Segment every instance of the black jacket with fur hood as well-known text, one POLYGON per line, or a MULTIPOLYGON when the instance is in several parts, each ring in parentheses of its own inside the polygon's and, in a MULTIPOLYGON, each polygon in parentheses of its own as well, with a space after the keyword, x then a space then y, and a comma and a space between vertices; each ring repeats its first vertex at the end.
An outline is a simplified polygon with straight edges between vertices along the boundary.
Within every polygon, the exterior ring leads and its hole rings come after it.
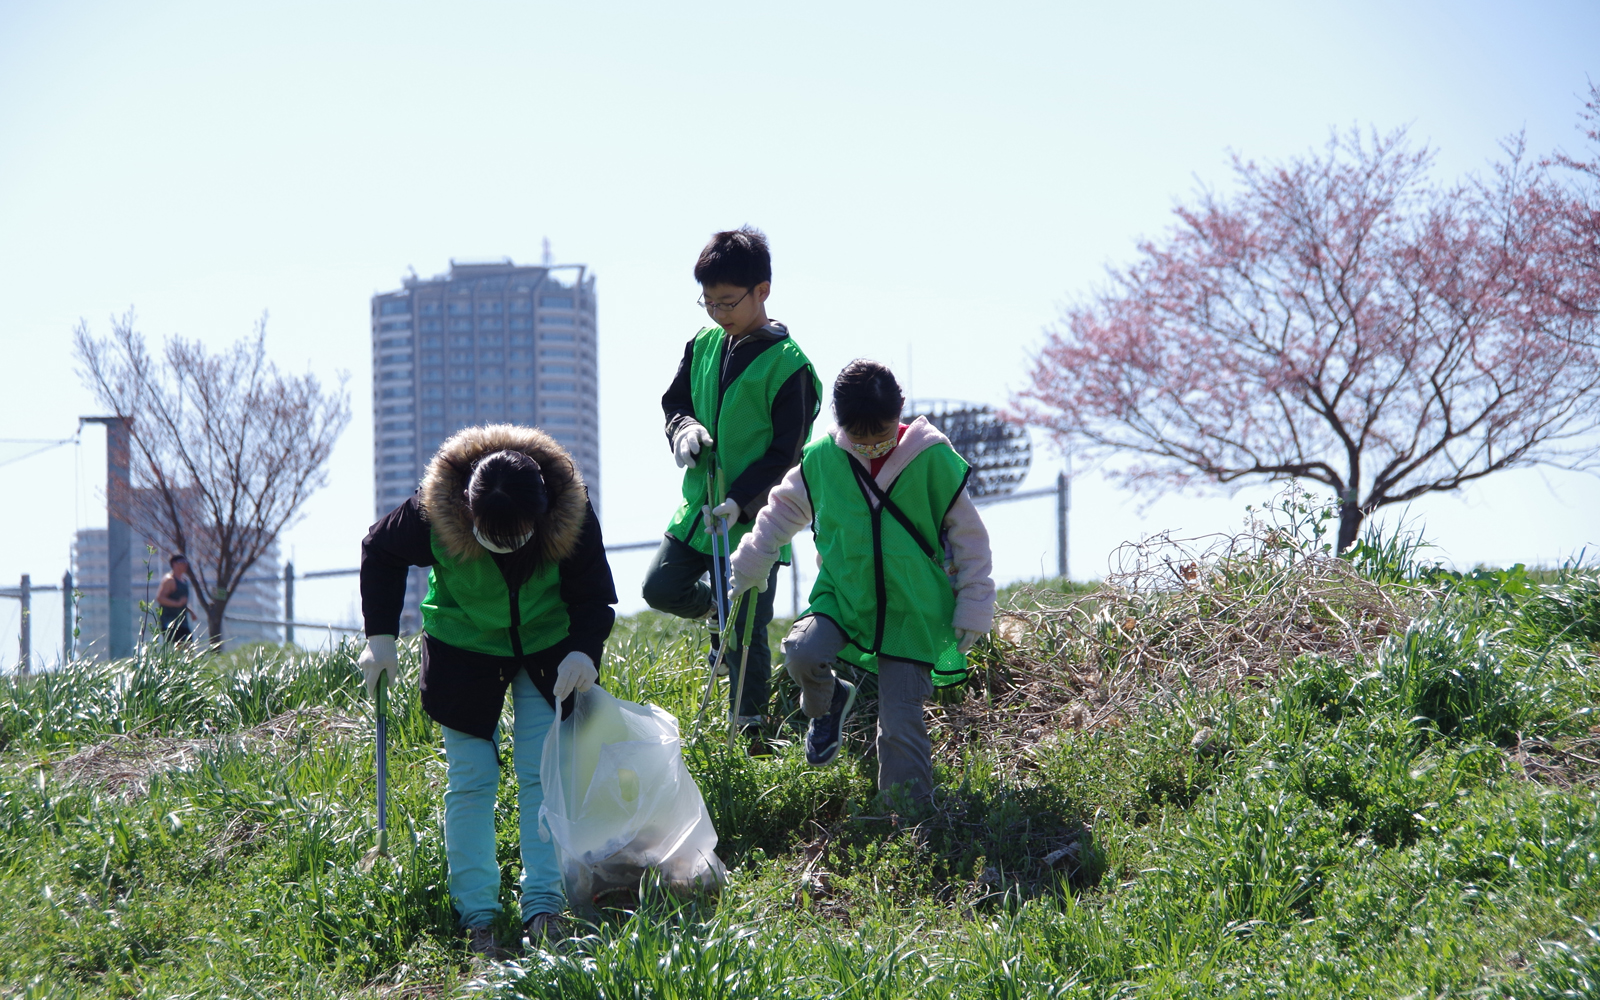
POLYGON ((360 578, 366 635, 398 635, 409 566, 434 566, 433 540, 454 558, 493 558, 509 588, 518 588, 539 564, 558 563, 560 597, 568 609, 568 636, 546 649, 527 651, 521 656, 496 656, 456 647, 425 635, 420 683, 424 710, 440 724, 484 738, 490 738, 504 706, 505 688, 519 670, 526 669, 546 700, 553 704, 552 689, 558 664, 571 650, 585 652, 598 666, 615 617, 613 607, 617 599, 599 525, 572 457, 543 431, 509 424, 465 428, 443 443, 429 465, 418 492, 372 526, 363 543, 360 578), (488 552, 474 538, 464 490, 478 459, 500 450, 518 450, 540 463, 549 502, 547 512, 537 519, 534 539, 520 551, 504 555, 488 552))

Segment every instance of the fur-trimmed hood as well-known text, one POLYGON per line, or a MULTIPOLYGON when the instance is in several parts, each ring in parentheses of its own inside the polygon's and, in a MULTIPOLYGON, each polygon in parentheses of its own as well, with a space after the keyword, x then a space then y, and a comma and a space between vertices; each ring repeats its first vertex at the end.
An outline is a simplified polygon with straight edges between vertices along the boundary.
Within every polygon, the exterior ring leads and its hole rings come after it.
POLYGON ((536 517, 534 543, 541 546, 542 560, 558 562, 572 554, 578 544, 586 519, 587 491, 572 456, 551 437, 538 429, 508 423, 464 428, 445 441, 430 462, 419 489, 419 504, 437 539, 449 555, 458 562, 489 554, 472 534, 473 521, 466 505, 465 491, 476 463, 483 457, 501 450, 518 451, 537 461, 542 472, 549 502, 546 514, 536 517))

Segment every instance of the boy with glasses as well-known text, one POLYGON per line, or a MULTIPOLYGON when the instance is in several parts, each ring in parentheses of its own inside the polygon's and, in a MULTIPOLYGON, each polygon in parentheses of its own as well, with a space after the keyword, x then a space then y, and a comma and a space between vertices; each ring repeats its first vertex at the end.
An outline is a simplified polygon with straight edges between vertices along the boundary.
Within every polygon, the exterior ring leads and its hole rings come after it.
POLYGON ((821 566, 807 609, 783 641, 786 668, 802 689, 801 711, 810 719, 805 748, 809 764, 826 767, 837 758, 844 724, 856 700, 856 686, 834 675, 836 659, 877 675, 879 701, 877 743, 879 791, 902 797, 894 806, 925 807, 932 799, 931 749, 923 708, 934 687, 962 683, 966 677, 965 653, 992 626, 995 598, 987 531, 966 489, 969 468, 944 435, 922 416, 908 425, 899 422, 904 400, 893 373, 877 362, 857 359, 840 372, 832 392, 837 431, 806 446, 801 462, 771 494, 770 502, 732 556, 732 593, 771 586, 769 573, 782 547, 803 527, 814 523, 821 566))
MULTIPOLYGON (((678 467, 683 468, 682 501, 644 580, 643 597, 652 608, 685 618, 705 618, 713 613, 717 596, 705 579, 713 567, 711 526, 701 513, 709 505, 715 519, 726 519, 731 545, 737 545, 767 502, 769 492, 798 461, 820 407, 820 384, 812 365, 781 323, 768 319, 765 305, 771 290, 771 263, 766 237, 749 226, 715 234, 700 254, 693 273, 703 292, 698 303, 717 325, 703 328, 688 342, 674 380, 662 398, 666 435, 678 467)), ((777 565, 791 558, 786 546, 768 571, 767 586, 754 603, 742 703, 731 708, 739 727, 751 736, 759 733, 769 699, 770 651, 765 633, 772 616, 777 565)), ((752 609, 748 607, 725 629, 730 647, 735 646, 752 609)), ((740 652, 729 648, 725 661, 737 666, 740 652)), ((738 684, 729 683, 731 704, 738 684)))

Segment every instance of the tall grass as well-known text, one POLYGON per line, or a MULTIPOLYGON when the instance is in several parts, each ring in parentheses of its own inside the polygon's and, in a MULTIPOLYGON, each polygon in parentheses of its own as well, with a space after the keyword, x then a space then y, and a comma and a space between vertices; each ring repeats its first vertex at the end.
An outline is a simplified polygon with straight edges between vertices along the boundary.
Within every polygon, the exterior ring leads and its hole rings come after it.
MULTIPOLYGON (((372 733, 351 646, 314 654, 266 647, 213 657, 154 647, 118 664, 77 664, 0 686, 0 997, 337 997, 353 996, 684 997, 1592 997, 1600 977, 1600 771, 1595 642, 1600 635, 1600 573, 1584 568, 1432 579, 1393 550, 1369 565, 1399 587, 1428 586, 1432 603, 1385 644, 1356 656, 1300 655, 1274 679, 1233 689, 1174 690, 1093 729, 1058 727, 1002 748, 977 728, 950 742, 936 764, 941 788, 933 815, 901 815, 876 796, 865 717, 837 767, 810 769, 796 743, 763 760, 728 751, 720 724, 726 693, 719 686, 703 738, 685 747, 733 872, 720 898, 682 902, 649 890, 638 907, 585 927, 568 945, 489 969, 469 962, 446 891, 441 828, 443 769, 436 728, 421 711, 413 682, 417 651, 406 647, 391 730, 391 858, 364 872, 357 862, 374 841, 372 733), (141 783, 85 779, 100 759, 145 774, 141 783)), ((663 704, 689 728, 706 680, 701 629, 645 614, 618 623, 601 680, 619 696, 663 704)), ((1064 667, 1100 637, 1062 635, 985 651, 987 670, 1020 655, 1064 667)), ((499 828, 506 904, 516 895, 515 800, 507 767, 499 828)), ((1248 567, 1236 566, 1241 588, 1258 586, 1248 567)), ((1171 612, 1152 594, 1150 616, 1171 612)))

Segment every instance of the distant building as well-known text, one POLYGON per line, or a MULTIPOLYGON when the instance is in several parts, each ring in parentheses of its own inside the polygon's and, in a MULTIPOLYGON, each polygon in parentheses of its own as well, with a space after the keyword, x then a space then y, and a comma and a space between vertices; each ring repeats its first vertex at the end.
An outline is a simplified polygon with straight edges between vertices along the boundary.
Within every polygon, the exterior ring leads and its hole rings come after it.
MULTIPOLYGON (((505 422, 541 427, 572 453, 585 479, 594 507, 600 508, 596 299, 593 278, 583 265, 516 266, 509 258, 499 263, 451 263, 450 272, 427 279, 408 277, 401 290, 375 295, 370 302, 373 371, 375 516, 382 516, 413 493, 428 462, 446 437, 465 426, 505 422)), ((418 629, 417 606, 426 587, 426 570, 412 573, 403 630, 418 629)))
MULTIPOLYGON (((74 585, 83 592, 77 604, 78 634, 75 644, 77 658, 105 658, 109 645, 109 614, 107 605, 108 549, 106 528, 80 529, 74 538, 74 585)), ((169 550, 146 533, 134 530, 130 544, 131 593, 134 609, 135 641, 150 641, 156 629, 155 593, 168 569, 169 550), (149 606, 148 612, 140 612, 141 601, 149 606)), ((246 576, 227 605, 226 616, 280 620, 282 589, 277 542, 273 543, 246 576)), ((282 627, 224 620, 224 648, 257 641, 280 642, 283 637, 282 627)), ((191 576, 191 629, 202 641, 208 628, 204 611, 194 596, 191 576)), ((189 553, 192 562, 205 557, 199 553, 189 553)))

